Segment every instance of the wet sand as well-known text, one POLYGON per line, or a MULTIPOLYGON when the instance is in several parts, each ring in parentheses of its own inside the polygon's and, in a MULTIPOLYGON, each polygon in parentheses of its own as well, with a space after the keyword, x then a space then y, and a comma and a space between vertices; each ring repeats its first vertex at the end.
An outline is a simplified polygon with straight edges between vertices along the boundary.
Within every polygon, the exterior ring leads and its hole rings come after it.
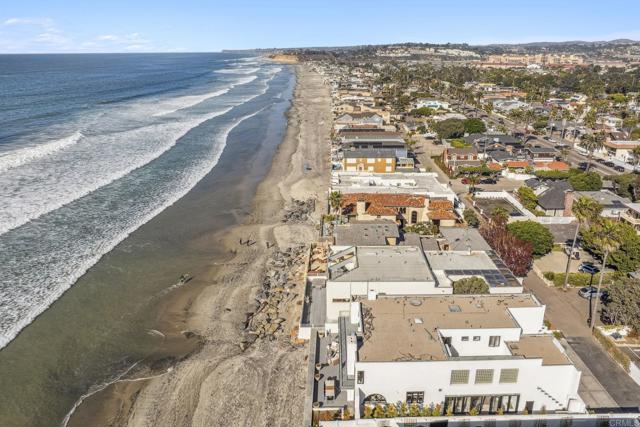
MULTIPOLYGON (((301 66, 296 66, 297 83, 285 138, 275 154, 268 174, 257 190, 248 220, 223 232, 194 239, 191 245, 204 248, 216 245, 218 254, 195 272, 193 280, 168 293, 157 303, 157 338, 164 340, 163 350, 148 357, 124 377, 84 400, 75 411, 67 425, 74 426, 286 426, 302 424, 307 348, 291 338, 300 315, 303 283, 296 283, 292 300, 280 315, 284 320, 282 332, 272 339, 259 339, 247 347, 241 345, 246 336, 244 328, 248 313, 255 308, 254 299, 261 286, 267 262, 275 252, 313 241, 317 235, 316 225, 326 203, 326 192, 329 175, 328 150, 331 121, 329 88, 322 83, 322 77, 301 66), (317 199, 315 213, 303 223, 286 223, 282 221, 284 211, 294 199, 304 200, 310 198, 317 199), (240 240, 254 240, 254 245, 239 245, 240 240)), ((301 282, 301 274, 292 279, 301 282)))

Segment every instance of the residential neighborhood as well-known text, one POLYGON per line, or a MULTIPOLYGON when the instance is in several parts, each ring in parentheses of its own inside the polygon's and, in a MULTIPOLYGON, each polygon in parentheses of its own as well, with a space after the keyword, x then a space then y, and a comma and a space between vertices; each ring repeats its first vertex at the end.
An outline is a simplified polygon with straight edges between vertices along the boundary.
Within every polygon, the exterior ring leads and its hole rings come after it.
POLYGON ((306 408, 313 426, 369 426, 373 420, 384 418, 390 427, 460 416, 502 416, 562 414, 576 419, 592 413, 638 411, 640 391, 640 342, 636 317, 640 314, 640 209, 635 201, 640 187, 640 130, 635 105, 637 92, 621 96, 556 86, 537 88, 530 83, 544 75, 547 86, 558 73, 583 73, 587 59, 578 55, 494 55, 480 60, 466 81, 450 81, 454 65, 428 69, 396 52, 390 59, 368 61, 309 59, 331 89, 334 121, 330 151, 331 177, 327 191, 328 202, 317 242, 309 249, 304 305, 297 336, 310 344, 306 408), (519 84, 499 84, 501 73, 521 73, 519 84))

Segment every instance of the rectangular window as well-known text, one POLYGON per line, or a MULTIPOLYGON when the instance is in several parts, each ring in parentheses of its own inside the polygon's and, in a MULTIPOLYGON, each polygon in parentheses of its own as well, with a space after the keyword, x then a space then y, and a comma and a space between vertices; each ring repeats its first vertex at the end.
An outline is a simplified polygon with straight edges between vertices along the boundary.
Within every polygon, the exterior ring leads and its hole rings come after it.
POLYGON ((516 383, 518 379, 518 376, 519 370, 516 368, 512 369, 501 369, 499 382, 502 383, 516 383))
POLYGON ((461 338, 461 342, 462 341, 464 342, 469 341, 469 337, 467 336, 462 336, 461 338))
POLYGON ((492 347, 499 347, 500 345, 500 336, 490 336, 489 341, 489 346, 492 347))
POLYGON ((475 336, 472 338, 474 339, 472 340, 477 342, 481 340, 481 337, 479 336, 475 336))
POLYGON ((367 158, 367 163, 375 163, 375 158, 367 158))
POLYGON ((364 384, 364 371, 357 371, 357 383, 360 384, 364 384))
POLYGON ((409 404, 415 403, 418 404, 423 404, 424 402, 424 392, 407 392, 406 395, 406 403, 409 404))
POLYGON ((478 369, 476 370, 475 379, 475 384, 491 384, 493 381, 493 369, 478 369))
POLYGON ((452 370, 451 373, 450 384, 468 384, 469 376, 469 370, 452 370))

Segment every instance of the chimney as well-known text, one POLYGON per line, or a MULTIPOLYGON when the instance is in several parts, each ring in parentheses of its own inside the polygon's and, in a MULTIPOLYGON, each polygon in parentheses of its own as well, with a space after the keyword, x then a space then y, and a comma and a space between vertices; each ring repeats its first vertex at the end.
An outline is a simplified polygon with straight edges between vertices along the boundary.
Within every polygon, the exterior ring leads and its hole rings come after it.
POLYGON ((573 190, 566 190, 564 196, 564 209, 563 216, 567 217, 572 215, 573 194, 573 190))

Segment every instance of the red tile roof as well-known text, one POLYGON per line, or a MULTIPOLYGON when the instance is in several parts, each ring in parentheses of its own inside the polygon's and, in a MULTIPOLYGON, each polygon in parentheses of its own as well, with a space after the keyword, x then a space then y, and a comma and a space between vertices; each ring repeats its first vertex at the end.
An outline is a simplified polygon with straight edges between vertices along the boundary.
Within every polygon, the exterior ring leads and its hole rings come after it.
POLYGON ((447 200, 431 200, 429 204, 429 210, 453 210, 453 204, 451 201, 447 200))
POLYGON ((570 167, 567 163, 560 161, 553 161, 549 162, 535 162, 535 168, 554 170, 562 171, 566 171, 570 169, 570 167))
POLYGON ((529 163, 526 161, 507 161, 506 164, 507 167, 512 168, 525 168, 529 166, 529 163))
POLYGON ((420 208, 425 206, 426 196, 415 195, 395 194, 350 193, 342 195, 342 209, 347 213, 356 212, 357 201, 365 201, 367 206, 366 213, 371 215, 384 216, 395 215, 397 211, 393 208, 404 207, 409 207, 420 208))
POLYGON ((499 163, 491 162, 492 163, 488 163, 487 166, 490 170, 500 171, 503 169, 501 165, 499 163))
POLYGON ((457 218, 456 214, 452 211, 446 210, 435 210, 431 211, 428 211, 428 217, 432 220, 453 220, 457 219, 457 218))

